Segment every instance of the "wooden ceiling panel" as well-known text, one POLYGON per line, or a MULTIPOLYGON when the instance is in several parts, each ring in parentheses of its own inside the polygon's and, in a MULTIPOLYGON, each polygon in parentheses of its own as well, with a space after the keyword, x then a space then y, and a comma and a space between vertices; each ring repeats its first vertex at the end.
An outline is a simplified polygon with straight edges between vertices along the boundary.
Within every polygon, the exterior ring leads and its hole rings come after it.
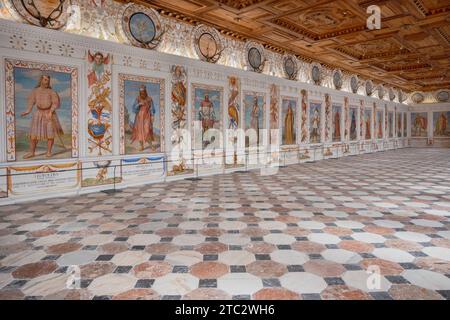
MULTIPOLYGON (((390 85, 398 86, 407 91, 424 90, 437 87, 439 82, 449 89, 450 61, 450 0, 264 0, 131 0, 137 3, 145 4, 165 13, 171 12, 188 18, 195 23, 205 23, 237 35, 241 38, 258 41, 278 51, 295 53, 304 59, 338 67, 346 71, 390 85), (380 6, 382 19, 380 30, 369 30, 366 26, 366 7, 373 4, 380 6)), ((130 0, 118 0, 126 3, 130 0)))

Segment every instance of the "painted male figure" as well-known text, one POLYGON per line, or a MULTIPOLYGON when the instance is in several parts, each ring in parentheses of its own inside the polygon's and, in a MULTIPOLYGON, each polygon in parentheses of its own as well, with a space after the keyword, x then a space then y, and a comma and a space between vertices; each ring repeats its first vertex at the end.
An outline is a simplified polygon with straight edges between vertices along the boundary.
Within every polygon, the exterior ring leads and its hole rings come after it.
POLYGON ((47 140, 47 150, 46 157, 51 157, 55 137, 64 133, 59 121, 56 111, 60 106, 60 98, 57 92, 53 90, 50 83, 51 79, 49 75, 42 75, 37 86, 32 91, 28 97, 27 102, 27 110, 20 115, 24 117, 32 112, 34 106, 36 106, 36 110, 33 114, 29 132, 30 145, 30 149, 28 153, 24 155, 24 159, 28 159, 35 156, 36 147, 38 142, 42 140, 47 140))

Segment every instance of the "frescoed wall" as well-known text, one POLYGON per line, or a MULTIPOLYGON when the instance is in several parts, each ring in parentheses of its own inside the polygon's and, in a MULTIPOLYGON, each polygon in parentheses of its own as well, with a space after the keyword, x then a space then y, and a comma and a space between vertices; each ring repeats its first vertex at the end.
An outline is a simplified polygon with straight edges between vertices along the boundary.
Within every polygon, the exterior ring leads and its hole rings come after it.
POLYGON ((414 137, 427 137, 428 119, 428 114, 424 112, 420 113, 416 113, 415 112, 411 113, 411 136, 414 137))
POLYGON ((434 136, 437 137, 450 137, 450 112, 448 111, 446 112, 434 112, 433 115, 433 124, 434 136))
MULTIPOLYGON (((287 164, 318 160, 328 157, 347 156, 348 148, 337 143, 349 141, 359 142, 364 139, 364 109, 373 104, 374 98, 329 89, 303 82, 289 80, 266 74, 261 74, 134 47, 129 44, 109 43, 73 34, 49 32, 42 28, 36 28, 4 21, 0 26, 0 60, 3 66, 0 111, 3 115, 0 119, 0 130, 5 133, 0 138, 0 172, 12 174, 8 179, 0 177, 0 204, 26 200, 33 194, 38 198, 55 196, 55 190, 64 190, 64 194, 91 192, 140 184, 194 177, 198 174, 214 174, 226 172, 245 165, 249 150, 244 146, 258 145, 258 154, 270 151, 274 158, 287 159, 287 164), (236 155, 227 153, 228 143, 240 145, 233 137, 228 141, 224 132, 228 130, 252 129, 257 133, 254 140, 242 138, 242 149, 236 148, 236 155), (221 160, 223 164, 203 168, 206 151, 212 151, 211 155, 221 160), (266 147, 264 139, 270 137, 271 145, 266 147), (270 135, 262 132, 266 128, 273 130, 270 135), (18 34, 11 34, 13 28, 18 34)), ((407 111, 407 107, 394 103, 401 112, 407 111)), ((263 167, 265 163, 260 162, 251 165, 256 168, 263 167)))

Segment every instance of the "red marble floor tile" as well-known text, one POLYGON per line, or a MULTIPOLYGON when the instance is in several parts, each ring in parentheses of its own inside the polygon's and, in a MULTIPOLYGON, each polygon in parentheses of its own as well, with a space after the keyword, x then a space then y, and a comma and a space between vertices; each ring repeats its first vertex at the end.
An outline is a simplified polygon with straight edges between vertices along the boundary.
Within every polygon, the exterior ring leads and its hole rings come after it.
POLYGON ((243 216, 245 217, 241 217, 236 220, 247 223, 257 223, 261 221, 262 221, 262 219, 258 217, 252 216, 243 216))
POLYGON ((197 288, 182 297, 183 300, 229 300, 231 299, 231 295, 222 290, 217 289, 213 288, 197 288))
POLYGON ((26 264, 18 268, 12 272, 12 277, 19 279, 29 279, 48 274, 53 272, 57 269, 58 265, 54 261, 50 261, 46 260, 47 261, 42 261, 34 263, 26 264))
POLYGON ((0 291, 0 300, 21 300, 25 297, 24 293, 20 290, 16 289, 4 289, 0 291))
POLYGON ((50 246, 46 249, 46 252, 50 254, 59 255, 79 250, 82 246, 82 245, 78 243, 66 242, 68 243, 63 243, 50 246))
POLYGON ((407 225, 403 228, 407 231, 426 234, 431 234, 435 232, 434 228, 415 225, 407 225))
POLYGON ((195 247, 194 250, 199 252, 204 255, 211 254, 217 254, 224 251, 228 250, 228 245, 218 242, 207 242, 200 244, 195 247))
POLYGON ((149 245, 145 248, 145 251, 151 254, 161 254, 165 255, 170 253, 179 250, 179 247, 173 244, 169 243, 157 243, 149 245))
POLYGON ((390 228, 381 227, 377 226, 367 226, 362 229, 366 231, 367 232, 382 235, 387 235, 392 234, 396 231, 394 229, 390 228))
POLYGON ((371 258, 369 259, 363 259, 360 263, 361 267, 367 270, 371 265, 374 266, 378 266, 380 269, 380 273, 383 275, 397 275, 403 272, 404 270, 400 265, 394 262, 376 258, 371 258))
POLYGON ((260 290, 253 294, 252 298, 256 300, 301 300, 301 296, 298 294, 289 290, 282 288, 265 288, 260 290))
POLYGON ((155 291, 151 289, 137 288, 139 289, 133 289, 126 291, 114 296, 112 299, 115 300, 159 300, 160 298, 159 294, 155 291))
POLYGON ((348 236, 352 234, 353 234, 352 230, 347 228, 338 227, 334 227, 333 226, 329 227, 325 227, 323 230, 324 232, 335 235, 340 237, 344 236, 348 236))
POLYGON ((210 237, 218 237, 226 232, 224 229, 216 228, 205 228, 201 230, 200 229, 200 233, 205 236, 210 237))
POLYGON ((406 284, 397 284, 392 286, 388 292, 394 299, 399 300, 442 300, 443 298, 441 295, 434 291, 419 287, 414 285, 406 284))
POLYGON ((327 248, 323 245, 315 242, 307 241, 298 241, 296 242, 295 242, 291 245, 292 249, 302 252, 311 254, 314 253, 319 253, 325 250, 327 248))
POLYGON ((88 264, 80 266, 81 276, 82 278, 93 279, 109 273, 112 273, 116 267, 113 263, 109 262, 93 262, 88 264))
POLYGON ((201 279, 216 279, 223 275, 227 274, 229 271, 228 266, 222 263, 216 262, 206 261, 208 262, 200 262, 192 266, 190 272, 193 275, 201 279))
POLYGON ((42 230, 38 230, 30 233, 32 237, 43 237, 51 235, 56 233, 56 230, 54 229, 44 229, 42 230))
POLYGON ((257 227, 249 227, 244 229, 243 229, 239 232, 242 234, 246 235, 250 237, 262 237, 269 234, 270 233, 268 230, 257 227))
POLYGON ((416 265, 422 269, 424 269, 428 270, 445 274, 450 274, 450 263, 447 261, 430 257, 418 257, 414 262, 416 265))
POLYGON ((360 241, 352 240, 342 240, 338 245, 340 248, 351 251, 359 253, 363 253, 364 252, 369 253, 373 251, 374 247, 372 244, 365 243, 360 241))
POLYGON ((287 223, 296 223, 301 220, 300 219, 300 218, 294 216, 285 215, 281 216, 278 216, 273 219, 276 221, 287 223))
POLYGON ((244 249, 252 253, 257 254, 268 254, 276 250, 276 246, 275 245, 264 242, 251 242, 244 247, 244 249))
POLYGON ((300 237, 304 237, 308 236, 311 232, 310 230, 298 227, 289 227, 283 231, 285 232, 283 233, 288 234, 294 236, 300 237))
POLYGON ((162 237, 173 237, 184 233, 184 231, 182 229, 178 228, 164 228, 156 231, 155 234, 156 234, 162 237))
POLYGON ((423 246, 417 243, 410 241, 399 239, 390 239, 385 242, 386 247, 394 248, 407 251, 420 251, 423 247, 423 246))
POLYGON ((315 274, 322 277, 337 277, 343 274, 346 270, 342 265, 337 263, 325 260, 310 260, 303 265, 305 271, 315 274))
POLYGON ((437 239, 432 239, 431 242, 434 246, 442 247, 446 248, 450 248, 450 240, 448 239, 443 239, 435 238, 437 239))
POLYGON ((124 244, 126 243, 113 242, 111 243, 104 244, 100 246, 99 246, 98 250, 103 253, 110 254, 115 254, 123 252, 128 250, 128 245, 124 244))
POLYGON ((169 263, 160 261, 148 261, 135 266, 133 270, 134 275, 138 278, 155 278, 163 276, 171 272, 172 271, 172 267, 169 263))
POLYGON ((367 293, 361 290, 344 285, 333 285, 327 287, 321 294, 321 298, 325 300, 372 300, 372 297, 367 293))
POLYGON ((256 261, 249 264, 246 268, 247 272, 259 277, 264 278, 274 278, 279 277, 288 272, 286 265, 281 264, 273 261, 267 260, 260 261, 256 261))
POLYGON ((119 230, 114 233, 117 237, 129 237, 137 234, 141 234, 143 232, 137 228, 128 228, 126 229, 119 230))

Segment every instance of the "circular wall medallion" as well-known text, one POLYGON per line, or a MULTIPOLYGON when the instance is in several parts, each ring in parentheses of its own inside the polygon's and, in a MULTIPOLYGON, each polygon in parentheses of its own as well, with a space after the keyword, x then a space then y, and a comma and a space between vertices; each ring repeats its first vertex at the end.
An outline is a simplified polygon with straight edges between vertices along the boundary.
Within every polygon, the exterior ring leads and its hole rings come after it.
POLYGON ((69 15, 68 10, 70 3, 69 1, 53 0, 36 0, 32 1, 16 0, 10 0, 16 12, 24 19, 31 24, 52 29, 61 29, 66 23, 69 15))
POLYGON ((416 104, 423 102, 425 98, 424 94, 420 92, 415 92, 411 95, 411 99, 414 103, 418 103, 416 104))
POLYGON ((261 44, 251 41, 250 41, 246 43, 245 48, 245 57, 247 65, 252 71, 258 72, 262 72, 264 65, 266 58, 265 60, 265 55, 263 46, 261 44))
POLYGON ((436 92, 435 97, 437 101, 442 102, 448 102, 450 99, 450 91, 446 90, 440 90, 436 92))
POLYGON ((151 49, 155 48, 160 42, 163 33, 159 16, 157 12, 153 9, 134 4, 131 4, 125 8, 122 17, 122 28, 126 36, 130 42, 132 44, 139 47, 151 49))
POLYGON ((381 83, 378 87, 378 95, 379 99, 383 99, 385 95, 386 91, 385 92, 385 88, 381 83))
POLYGON ((314 63, 312 64, 311 73, 311 78, 314 84, 319 85, 321 81, 321 72, 320 65, 316 63, 314 63))
POLYGON ((336 89, 339 90, 342 88, 343 81, 342 80, 342 72, 339 70, 334 70, 333 73, 332 77, 333 81, 333 84, 336 89))
POLYGON ((292 55, 285 55, 283 58, 283 67, 286 77, 291 80, 295 80, 297 78, 298 72, 298 61, 296 57, 292 55))
POLYGON ((220 59, 223 48, 222 40, 218 31, 214 28, 203 25, 198 25, 193 29, 192 34, 192 45, 194 46, 197 56, 203 61, 215 63, 220 59))
POLYGON ((367 96, 371 96, 373 93, 373 82, 371 80, 367 80, 365 83, 365 87, 366 93, 367 96))
POLYGON ((393 87, 389 88, 389 100, 392 101, 394 100, 396 96, 395 93, 394 89, 392 88, 393 87))
POLYGON ((352 92, 352 93, 356 94, 358 90, 359 86, 359 80, 357 75, 352 75, 351 79, 350 80, 350 88, 352 92))

